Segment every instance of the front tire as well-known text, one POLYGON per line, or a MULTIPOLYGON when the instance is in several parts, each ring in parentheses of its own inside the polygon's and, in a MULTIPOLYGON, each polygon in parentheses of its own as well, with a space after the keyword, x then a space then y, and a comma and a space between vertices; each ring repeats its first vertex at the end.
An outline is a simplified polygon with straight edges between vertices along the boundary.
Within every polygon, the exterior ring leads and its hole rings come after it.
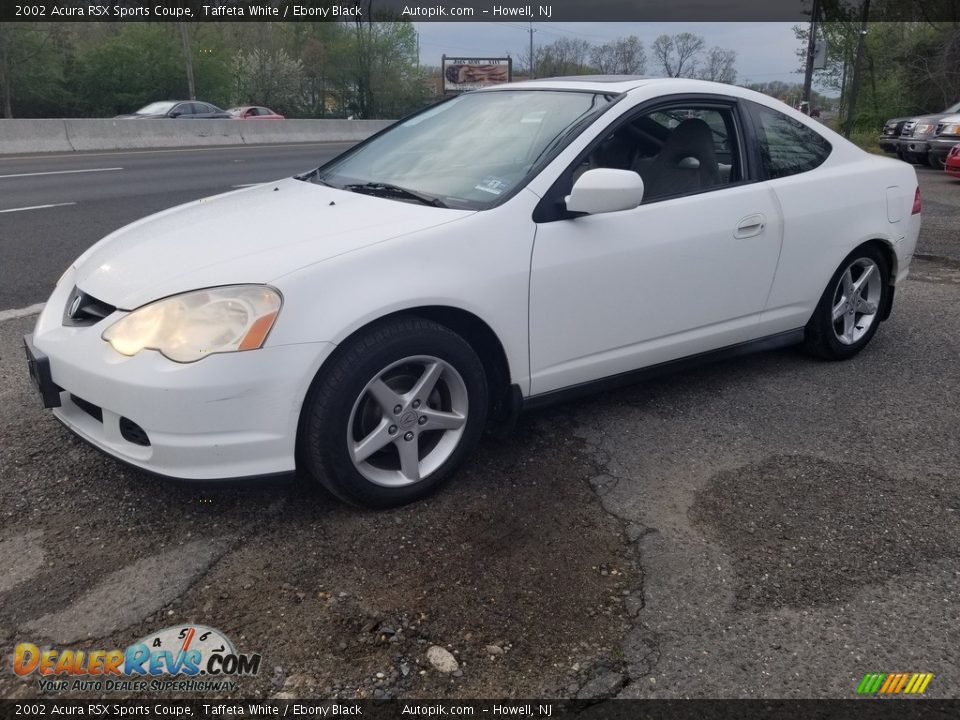
POLYGON ((396 507, 424 497, 449 478, 477 445, 486 421, 489 388, 482 364, 470 344, 451 330, 427 319, 411 316, 391 319, 371 327, 339 349, 315 382, 304 405, 300 456, 308 472, 338 498, 355 505, 377 508, 396 507))
POLYGON ((945 167, 945 161, 938 156, 931 152, 927 155, 927 160, 930 167, 936 170, 943 170, 945 167))
POLYGON ((845 360, 854 357, 869 343, 880 324, 880 313, 889 301, 890 285, 890 269, 884 255, 876 246, 868 245, 857 249, 847 256, 831 279, 805 329, 804 347, 810 353, 828 360, 845 360))

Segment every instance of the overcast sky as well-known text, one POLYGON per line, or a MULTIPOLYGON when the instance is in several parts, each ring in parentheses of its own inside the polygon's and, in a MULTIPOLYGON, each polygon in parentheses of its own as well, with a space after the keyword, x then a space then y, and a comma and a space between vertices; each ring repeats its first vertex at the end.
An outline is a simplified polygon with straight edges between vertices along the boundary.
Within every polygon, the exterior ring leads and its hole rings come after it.
MULTIPOLYGON (((717 46, 737 50, 738 83, 771 81, 802 82, 802 75, 795 72, 799 66, 795 51, 801 44, 794 38, 793 23, 535 23, 534 43, 538 45, 551 43, 563 37, 582 39, 596 45, 622 36, 637 35, 647 48, 647 66, 649 74, 655 72, 649 47, 658 35, 690 32, 703 36, 708 47, 717 46)), ((510 55, 516 59, 529 46, 528 23, 519 22, 435 22, 415 23, 420 34, 420 60, 424 65, 439 65, 443 55, 492 56, 510 55)))

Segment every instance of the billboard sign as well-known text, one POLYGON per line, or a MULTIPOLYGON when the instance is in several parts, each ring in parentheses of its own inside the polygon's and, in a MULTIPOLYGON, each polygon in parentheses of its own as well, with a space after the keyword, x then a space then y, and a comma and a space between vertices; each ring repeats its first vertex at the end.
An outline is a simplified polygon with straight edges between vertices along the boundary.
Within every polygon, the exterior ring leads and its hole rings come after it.
POLYGON ((512 80, 512 61, 510 57, 500 58, 467 58, 443 56, 442 66, 443 76, 443 89, 445 93, 467 91, 498 84, 507 83, 512 80))

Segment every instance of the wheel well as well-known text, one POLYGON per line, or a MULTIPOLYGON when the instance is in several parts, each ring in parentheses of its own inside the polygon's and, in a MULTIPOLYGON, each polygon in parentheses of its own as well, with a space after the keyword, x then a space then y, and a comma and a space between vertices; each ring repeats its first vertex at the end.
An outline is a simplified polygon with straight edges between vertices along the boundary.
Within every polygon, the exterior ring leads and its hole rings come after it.
MULTIPOLYGON (((402 310, 377 318, 358 328, 337 345, 344 346, 359 334, 365 332, 371 325, 378 324, 399 316, 415 316, 433 321, 448 328, 462 337, 473 348, 484 367, 490 389, 490 406, 488 410, 488 419, 492 422, 500 422, 512 413, 512 399, 510 393, 510 377, 509 366, 503 346, 498 337, 488 324, 477 316, 464 310, 447 306, 422 306, 402 310)), ((323 366, 317 375, 323 374, 323 366)))
POLYGON ((879 308, 879 318, 881 321, 887 319, 891 313, 894 293, 894 285, 898 270, 897 263, 897 257, 892 247, 887 241, 880 239, 874 239, 861 244, 857 249, 870 246, 879 250, 887 262, 890 273, 890 291, 886 293, 886 300, 883 307, 879 308))
POLYGON ((392 317, 398 315, 414 315, 431 320, 448 328, 464 338, 473 348, 484 367, 490 388, 490 405, 488 416, 493 421, 500 421, 509 410, 510 371, 504 348, 498 337, 488 324, 477 316, 464 310, 447 306, 423 306, 403 310, 386 317, 392 317))
POLYGON ((891 285, 896 277, 898 272, 897 261, 897 257, 892 247, 887 241, 880 239, 874 239, 866 242, 857 248, 868 246, 875 246, 882 252, 885 259, 887 261, 890 272, 891 285))

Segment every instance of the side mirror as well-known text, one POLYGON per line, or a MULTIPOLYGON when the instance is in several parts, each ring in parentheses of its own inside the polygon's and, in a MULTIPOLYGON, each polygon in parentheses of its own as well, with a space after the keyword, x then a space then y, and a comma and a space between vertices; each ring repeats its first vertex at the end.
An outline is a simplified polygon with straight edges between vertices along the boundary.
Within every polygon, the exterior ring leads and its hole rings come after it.
POLYGON ((570 194, 564 199, 567 211, 591 214, 599 214, 633 209, 640 205, 643 198, 644 186, 643 181, 638 173, 626 170, 599 168, 586 171, 577 179, 570 194))

